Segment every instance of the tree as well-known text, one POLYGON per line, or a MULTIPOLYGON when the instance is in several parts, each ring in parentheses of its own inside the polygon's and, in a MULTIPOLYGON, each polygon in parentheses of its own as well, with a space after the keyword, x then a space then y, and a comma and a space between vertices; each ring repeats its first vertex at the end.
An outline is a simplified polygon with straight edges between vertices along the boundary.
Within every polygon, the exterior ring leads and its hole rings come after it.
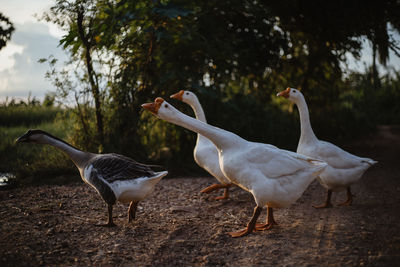
MULTIPOLYGON (((93 100, 95 112, 96 130, 96 136, 99 151, 103 150, 105 145, 104 136, 103 116, 102 111, 104 102, 102 93, 100 87, 100 82, 101 74, 96 71, 94 54, 100 52, 96 44, 96 39, 99 35, 95 30, 96 28, 92 25, 97 23, 96 18, 98 13, 97 4, 92 1, 72 1, 58 0, 55 5, 51 8, 50 12, 44 15, 44 19, 52 22, 68 29, 68 33, 60 42, 64 48, 70 50, 73 61, 77 64, 83 61, 85 68, 85 74, 80 81, 87 81, 91 95, 91 100, 85 99, 84 107, 88 106, 88 101, 93 100)), ((86 95, 87 91, 85 89, 79 92, 75 91, 74 95, 83 127, 88 134, 88 122, 83 119, 85 115, 79 103, 80 100, 79 95, 86 95)), ((64 91, 64 97, 68 97, 71 91, 64 91)), ((58 83, 59 86, 63 86, 62 83, 58 83)), ((77 72, 74 73, 79 76, 77 72)))
MULTIPOLYGON (((398 10, 398 4, 393 0, 381 5, 374 1, 331 1, 327 2, 313 1, 285 0, 278 2, 230 0, 226 1, 194 1, 172 0, 152 1, 58 0, 46 18, 64 28, 67 33, 61 41, 61 45, 70 52, 75 74, 79 77, 79 82, 75 84, 68 78, 58 78, 57 82, 63 97, 72 97, 76 100, 78 128, 88 136, 94 128, 97 138, 106 151, 115 151, 140 158, 150 154, 155 148, 170 147, 176 157, 186 158, 194 141, 193 135, 185 134, 185 130, 155 120, 141 111, 140 104, 152 100, 157 96, 165 96, 182 89, 191 89, 197 92, 207 110, 208 121, 246 137, 256 137, 266 141, 276 141, 280 132, 292 137, 294 133, 282 130, 293 122, 284 115, 279 115, 280 111, 271 97, 277 90, 287 86, 295 86, 307 91, 310 108, 315 111, 335 112, 343 107, 344 97, 349 90, 344 86, 341 63, 345 62, 347 52, 358 57, 362 47, 362 38, 372 38, 377 27, 390 23, 398 27, 398 19, 393 10, 398 10), (280 122, 269 128, 260 122, 273 120, 280 122), (382 17, 374 14, 375 10, 380 14, 389 14, 382 17), (255 126, 247 126, 251 120, 255 126)), ((373 38, 385 58, 384 48, 396 49, 396 44, 389 38, 373 38)))
POLYGON ((11 39, 11 36, 13 32, 15 29, 13 25, 9 19, 0 12, 0 50, 4 47, 5 47, 7 42, 11 39))

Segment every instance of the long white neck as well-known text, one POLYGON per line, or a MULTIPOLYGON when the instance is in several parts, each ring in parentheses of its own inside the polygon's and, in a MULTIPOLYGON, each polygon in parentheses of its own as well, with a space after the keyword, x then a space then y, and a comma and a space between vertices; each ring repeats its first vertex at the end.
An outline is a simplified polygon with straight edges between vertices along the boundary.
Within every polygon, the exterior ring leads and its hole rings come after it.
POLYGON ((245 143, 246 141, 240 137, 235 134, 230 132, 210 125, 193 118, 182 113, 171 106, 169 107, 175 110, 174 116, 159 116, 160 118, 172 123, 178 125, 202 135, 214 143, 218 150, 222 151, 229 148, 233 146, 238 146, 245 143))
POLYGON ((195 101, 187 102, 192 108, 195 114, 196 119, 201 121, 205 123, 207 123, 204 111, 199 101, 196 99, 195 101))
POLYGON ((59 140, 46 135, 44 135, 42 141, 43 143, 48 144, 57 148, 64 152, 69 156, 76 166, 80 169, 84 168, 87 162, 94 154, 82 151, 66 143, 59 140))
POLYGON ((300 138, 299 143, 309 143, 318 141, 318 140, 315 135, 311 126, 308 107, 304 98, 305 97, 301 95, 299 98, 296 98, 295 102, 298 108, 300 117, 301 130, 301 134, 300 138))
MULTIPOLYGON (((202 122, 207 123, 204 111, 200 103, 197 98, 193 100, 195 101, 185 102, 190 105, 193 110, 195 114, 196 119, 202 122)), ((202 142, 207 142, 208 139, 206 138, 202 135, 198 133, 197 135, 197 139, 196 143, 197 145, 201 143, 202 142)))

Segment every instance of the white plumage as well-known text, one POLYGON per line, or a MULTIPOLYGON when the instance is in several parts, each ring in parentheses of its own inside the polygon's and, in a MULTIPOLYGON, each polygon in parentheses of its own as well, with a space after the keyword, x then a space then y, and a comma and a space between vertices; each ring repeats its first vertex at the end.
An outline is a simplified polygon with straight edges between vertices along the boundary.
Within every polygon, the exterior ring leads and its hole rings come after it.
POLYGON ((301 125, 301 134, 297 149, 297 153, 316 158, 324 161, 328 163, 327 168, 319 175, 318 180, 328 191, 327 198, 324 204, 314 207, 319 208, 330 207, 331 205, 330 199, 332 191, 335 192, 347 190, 347 200, 339 205, 350 205, 352 202, 352 195, 350 190, 350 186, 359 180, 368 168, 377 163, 378 162, 368 158, 364 158, 356 156, 347 152, 333 144, 328 142, 318 140, 313 131, 310 122, 308 108, 304 96, 299 90, 292 88, 288 88, 284 91, 278 93, 278 96, 283 96, 296 104, 299 110, 301 125))
MULTIPOLYGON (((156 185, 164 176, 168 174, 168 171, 156 172, 151 176, 144 176, 132 179, 122 180, 116 180, 110 183, 101 175, 101 171, 97 171, 97 178, 103 180, 111 189, 115 195, 117 201, 124 203, 137 202, 141 201, 151 194, 154 190, 156 185)), ((91 180, 91 173, 94 165, 90 165, 85 167, 82 178, 87 183, 92 187, 100 194, 99 190, 97 189, 91 180)))
MULTIPOLYGON (((206 188, 201 191, 203 193, 210 193, 215 190, 221 188, 225 188, 223 196, 216 197, 217 200, 221 199, 225 199, 229 197, 229 187, 233 184, 225 176, 220 169, 218 153, 217 149, 213 143, 208 139, 200 134, 198 134, 197 137, 196 145, 194 149, 194 158, 197 164, 208 172, 220 182, 220 184, 214 184, 206 188)), ((205 123, 207 123, 204 111, 197 97, 193 92, 181 90, 181 91, 171 96, 171 97, 182 101, 186 103, 191 106, 194 111, 196 118, 197 119, 205 123)))
POLYGON ((277 207, 286 207, 298 199, 310 183, 326 167, 326 163, 301 155, 289 151, 283 150, 271 145, 246 141, 235 134, 207 124, 183 114, 161 98, 157 98, 155 102, 141 105, 157 116, 162 119, 181 126, 201 134, 213 142, 218 151, 220 168, 224 174, 231 182, 252 193, 257 205, 254 210, 253 216, 246 228, 237 232, 230 233, 231 236, 236 237, 245 235, 251 233, 254 229, 259 230, 263 230, 270 229, 275 222, 273 218, 272 208, 277 207), (264 206, 268 206, 268 210, 267 223, 260 225, 255 224, 264 206))

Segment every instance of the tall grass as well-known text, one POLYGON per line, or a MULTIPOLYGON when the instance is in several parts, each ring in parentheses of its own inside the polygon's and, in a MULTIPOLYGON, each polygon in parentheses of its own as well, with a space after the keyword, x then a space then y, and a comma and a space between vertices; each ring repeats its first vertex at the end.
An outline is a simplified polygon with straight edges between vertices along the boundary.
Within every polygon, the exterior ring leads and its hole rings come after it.
POLYGON ((60 183, 64 176, 72 176, 73 181, 77 179, 76 170, 69 158, 57 149, 49 146, 23 143, 21 144, 15 144, 15 140, 29 129, 41 129, 63 139, 68 139, 66 128, 70 126, 67 120, 61 120, 57 114, 65 111, 55 108, 31 106, 19 107, 12 106, 10 107, 0 107, 0 172, 16 174, 19 184, 60 183))
POLYGON ((20 105, 16 106, 0 106, 0 126, 31 126, 40 125, 41 123, 53 121, 61 110, 62 109, 54 107, 34 106, 29 106, 20 105))

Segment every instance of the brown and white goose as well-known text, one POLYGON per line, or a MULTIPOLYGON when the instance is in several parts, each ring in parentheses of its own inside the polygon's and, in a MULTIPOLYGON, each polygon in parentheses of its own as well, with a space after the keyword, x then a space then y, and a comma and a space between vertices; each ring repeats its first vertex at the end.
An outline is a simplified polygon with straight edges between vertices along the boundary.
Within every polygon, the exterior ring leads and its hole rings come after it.
POLYGON ((42 130, 29 130, 15 141, 18 143, 26 142, 30 143, 47 144, 55 147, 66 153, 71 159, 77 167, 84 182, 88 184, 97 191, 108 206, 108 222, 102 226, 116 226, 113 222, 112 213, 113 205, 118 201, 122 203, 126 203, 130 202, 128 213, 128 222, 132 221, 135 217, 138 202, 144 199, 153 191, 155 186, 168 173, 167 171, 155 172, 147 165, 139 163, 132 159, 118 154, 98 154, 82 151, 76 148, 64 141, 42 130))

